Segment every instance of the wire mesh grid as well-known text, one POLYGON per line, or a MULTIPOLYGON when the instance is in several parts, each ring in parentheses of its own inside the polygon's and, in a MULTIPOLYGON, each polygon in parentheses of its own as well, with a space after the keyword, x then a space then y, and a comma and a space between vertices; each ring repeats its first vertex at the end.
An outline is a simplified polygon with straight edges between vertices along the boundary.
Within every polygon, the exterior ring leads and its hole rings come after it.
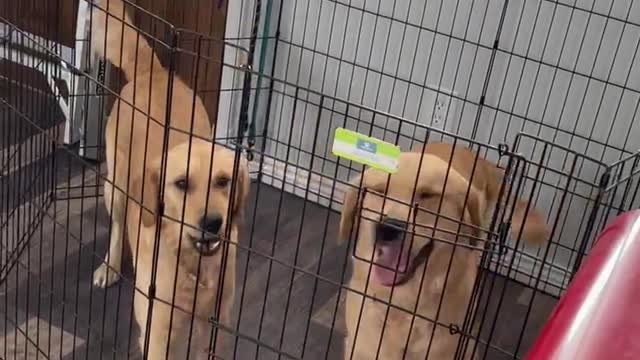
MULTIPOLYGON (((135 54, 137 70, 147 65, 168 71, 164 82, 149 80, 149 88, 166 95, 160 114, 173 113, 171 107, 182 107, 195 117, 195 95, 177 103, 170 90, 175 81, 183 81, 201 98, 216 92, 222 105, 210 117, 216 125, 214 142, 230 150, 237 170, 243 152, 249 160, 253 183, 244 207, 244 222, 235 242, 226 234, 221 279, 233 269, 234 304, 229 316, 221 319, 219 305, 228 288, 218 286, 208 315, 192 315, 188 327, 174 327, 189 349, 198 336, 206 340, 208 350, 191 352, 191 358, 207 352, 211 358, 261 359, 280 358, 469 358, 521 358, 589 248, 596 233, 615 214, 638 206, 638 162, 635 121, 639 99, 636 80, 639 12, 633 2, 495 1, 279 1, 229 3, 228 10, 237 22, 237 35, 220 40, 178 28, 132 4, 126 7, 144 26, 123 25, 136 33, 136 50, 149 41, 160 62, 135 54), (434 211, 393 196, 392 186, 377 190, 384 202, 413 209, 414 219, 404 218, 404 237, 431 239, 434 244, 470 250, 480 266, 469 266, 467 299, 455 305, 455 315, 419 313, 417 298, 410 307, 353 282, 358 262, 366 264, 368 279, 378 264, 370 254, 357 253, 369 233, 357 228, 348 241, 340 241, 339 225, 343 199, 355 187, 362 201, 376 195, 362 183, 349 183, 365 169, 331 154, 332 134, 339 126, 394 143, 406 151, 421 144, 444 142, 467 147, 473 151, 471 183, 481 158, 497 163, 505 172, 497 205, 486 214, 493 221, 477 224, 463 214, 443 212, 444 195, 434 211), (548 243, 530 247, 509 231, 517 196, 542 213, 550 234, 548 243), (384 331, 368 330, 372 298, 383 307, 384 331), (198 84, 203 72, 221 70, 224 84, 198 84), (346 314, 349 296, 362 300, 355 322, 346 314), (418 223, 417 214, 433 214, 435 224, 452 223, 453 229, 418 223), (207 334, 190 335, 198 322, 206 324, 207 334), (208 54, 212 47, 222 51, 224 62, 208 54), (408 333, 393 316, 412 324, 408 333), (428 228, 439 235, 423 235, 428 228)), ((110 86, 73 66, 57 43, 32 36, 3 18, 5 63, 22 60, 13 50, 19 45, 35 48, 53 59, 28 65, 53 76, 70 67, 86 90, 79 96, 36 84, 42 75, 10 69, 3 74, 1 280, 2 358, 135 358, 148 356, 153 346, 152 322, 135 319, 134 299, 141 296, 151 309, 170 303, 172 317, 195 313, 155 293, 163 283, 137 285, 136 256, 124 261, 117 284, 106 289, 94 286, 93 272, 103 260, 113 228, 102 184, 110 182, 105 163, 83 160, 76 147, 62 143, 63 124, 56 105, 62 97, 100 108, 101 113, 133 102, 118 90, 129 81, 144 81, 146 75, 117 76, 110 86)), ((361 204, 355 223, 379 222, 385 213, 361 204)), ((180 224, 180 233, 199 229, 182 214, 174 218, 166 210, 160 218, 180 224)), ((150 272, 162 275, 180 264, 163 262, 156 256, 150 272)), ((136 111, 152 123, 159 112, 136 103, 136 111)), ((162 151, 161 179, 168 178, 168 151, 162 151)), ((152 139, 166 148, 170 132, 184 129, 165 127, 164 138, 152 139)), ((453 302, 436 292, 439 308, 450 310, 453 302)), ((445 283, 458 264, 452 260, 442 269, 445 283)), ((229 199, 238 191, 236 170, 230 178, 229 199)), ((462 209, 469 208, 471 184, 465 189, 462 209)), ((99 123, 86 107, 81 121, 99 123)), ((144 201, 127 194, 131 201, 146 208, 144 201)), ((164 339, 161 348, 181 348, 164 339)), ((432 283, 425 263, 422 278, 432 283)), ((167 206, 167 196, 162 189, 158 198, 167 206)), ((107 144, 92 145, 101 153, 107 144)), ((187 358, 183 352, 167 358, 187 358)), ((114 191, 129 192, 128 185, 114 191)))

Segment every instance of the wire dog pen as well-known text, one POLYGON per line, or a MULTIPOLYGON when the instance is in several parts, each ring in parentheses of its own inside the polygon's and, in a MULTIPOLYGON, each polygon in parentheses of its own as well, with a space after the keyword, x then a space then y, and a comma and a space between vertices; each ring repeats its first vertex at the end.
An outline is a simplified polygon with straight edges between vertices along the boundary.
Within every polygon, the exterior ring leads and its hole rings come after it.
MULTIPOLYGON (((445 142, 469 147, 475 152, 474 169, 481 157, 499 164, 506 172, 500 204, 491 214, 491 224, 468 224, 464 218, 454 219, 460 226, 474 226, 483 236, 475 249, 483 254, 470 305, 460 309, 462 320, 454 323, 424 316, 411 309, 401 309, 412 322, 424 320, 446 329, 457 343, 454 359, 463 359, 473 351, 481 359, 521 358, 591 245, 594 235, 616 214, 638 206, 638 134, 639 76, 640 8, 632 1, 515 1, 502 0, 444 1, 250 0, 228 3, 225 39, 176 28, 159 17, 128 3, 127 9, 141 25, 130 27, 158 53, 170 81, 181 77, 200 98, 217 94, 214 142, 248 158, 253 182, 245 208, 245 223, 237 242, 225 242, 237 250, 234 307, 231 318, 221 322, 211 309, 210 357, 226 359, 330 359, 355 356, 345 345, 345 294, 363 294, 348 286, 354 260, 373 262, 356 254, 354 241, 338 241, 339 210, 351 180, 364 170, 362 165, 331 155, 334 129, 345 128, 398 145, 404 152, 419 144, 445 142), (524 198, 543 213, 551 233, 549 242, 539 247, 527 246, 510 233, 514 197, 524 198), (221 71, 221 83, 203 85, 198 80, 206 71, 221 71), (210 55, 213 48, 223 53, 221 59, 210 55)), ((116 285, 105 290, 93 286, 92 272, 103 261, 111 229, 101 187, 107 179, 105 164, 86 155, 104 152, 103 120, 111 109, 127 101, 113 85, 122 86, 125 81, 87 51, 80 63, 55 42, 25 32, 2 15, 2 131, 0 246, 0 359, 139 358, 146 351, 135 344, 145 324, 137 325, 132 310, 134 294, 158 302, 148 288, 135 287, 135 269, 125 266, 116 285), (73 73, 74 85, 67 89, 58 81, 65 71, 73 73), (66 144, 64 133, 80 132, 80 144, 66 144), (61 99, 73 109, 69 118, 60 112, 61 99), (41 56, 25 56, 27 48, 41 56)), ((429 359, 429 350, 415 355, 404 350, 397 358, 429 359)), ((373 341, 375 357, 382 358, 380 342, 373 341)), ((137 108, 144 116, 151 117, 149 108, 137 108)))

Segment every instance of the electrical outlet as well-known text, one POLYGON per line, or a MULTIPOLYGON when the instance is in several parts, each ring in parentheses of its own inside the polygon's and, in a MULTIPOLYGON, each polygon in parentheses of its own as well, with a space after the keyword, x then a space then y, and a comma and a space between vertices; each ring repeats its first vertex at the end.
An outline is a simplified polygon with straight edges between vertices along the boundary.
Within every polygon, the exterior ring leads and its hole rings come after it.
MULTIPOLYGON (((434 91, 434 101, 431 125, 436 128, 450 132, 458 132, 458 123, 459 119, 456 114, 455 107, 456 101, 452 101, 456 93, 450 90, 443 88, 439 88, 438 91, 434 91)), ((430 88, 434 89, 436 86, 430 88)))

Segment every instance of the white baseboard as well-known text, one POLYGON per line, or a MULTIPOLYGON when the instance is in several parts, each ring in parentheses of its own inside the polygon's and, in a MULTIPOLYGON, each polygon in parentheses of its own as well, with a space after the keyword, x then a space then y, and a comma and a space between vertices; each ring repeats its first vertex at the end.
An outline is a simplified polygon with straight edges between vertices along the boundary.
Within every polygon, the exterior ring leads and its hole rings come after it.
MULTIPOLYGON (((569 279, 567 275, 568 271, 560 269, 557 265, 552 267, 545 263, 542 273, 540 270, 540 261, 536 261, 531 257, 519 253, 514 260, 512 269, 508 272, 508 267, 511 260, 510 254, 504 257, 498 269, 498 273, 508 277, 531 287, 535 287, 539 290, 558 297, 566 287, 569 279), (540 279, 536 287, 536 277, 540 274, 540 279)), ((495 270, 495 261, 490 268, 495 270)))
MULTIPOLYGON (((333 178, 312 173, 307 169, 286 163, 278 159, 264 157, 262 168, 262 181, 263 183, 296 195, 305 198, 310 201, 332 209, 336 211, 340 211, 342 207, 342 200, 347 186, 340 182, 336 182, 333 178)), ((251 170, 259 170, 259 164, 255 162, 251 170)))

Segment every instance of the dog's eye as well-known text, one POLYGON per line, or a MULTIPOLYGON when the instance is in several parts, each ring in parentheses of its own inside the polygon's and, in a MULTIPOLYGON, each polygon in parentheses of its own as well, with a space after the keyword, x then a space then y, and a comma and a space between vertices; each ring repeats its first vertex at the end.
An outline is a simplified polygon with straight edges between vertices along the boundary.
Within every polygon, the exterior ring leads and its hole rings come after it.
POLYGON ((175 186, 179 189, 184 191, 188 190, 188 182, 186 178, 180 178, 182 179, 178 179, 175 183, 175 186))
POLYGON ((427 199, 434 196, 434 194, 426 192, 422 192, 418 194, 418 199, 421 200, 427 199))
POLYGON ((222 177, 217 177, 214 181, 215 186, 222 188, 227 187, 230 181, 230 179, 226 177, 220 176, 222 177))
POLYGON ((377 195, 384 196, 385 189, 383 187, 382 189, 376 188, 367 187, 364 189, 368 192, 373 193, 377 195))

